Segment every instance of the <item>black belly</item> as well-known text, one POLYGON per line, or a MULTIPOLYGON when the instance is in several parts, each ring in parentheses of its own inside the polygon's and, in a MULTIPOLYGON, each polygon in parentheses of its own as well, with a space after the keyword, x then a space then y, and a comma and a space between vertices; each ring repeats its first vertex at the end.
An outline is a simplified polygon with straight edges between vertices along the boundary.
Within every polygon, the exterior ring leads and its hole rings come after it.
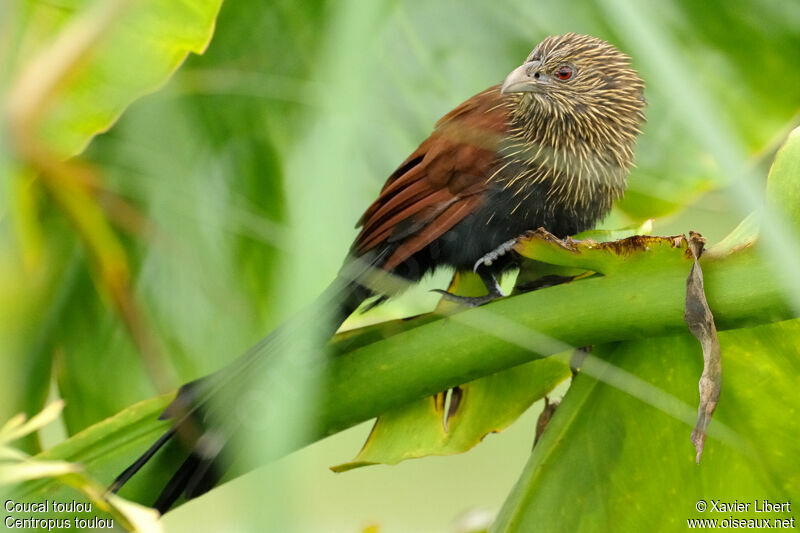
MULTIPOLYGON (((477 260, 500 245, 525 233, 542 227, 561 239, 591 228, 609 211, 611 198, 607 197, 600 202, 575 206, 560 204, 546 200, 548 187, 543 184, 534 185, 536 189, 520 204, 526 193, 516 194, 514 187, 504 189, 498 184, 487 193, 487 197, 476 211, 467 216, 443 235, 396 268, 394 273, 413 281, 419 280, 422 276, 440 266, 449 266, 461 270, 471 270, 477 260)), ((510 254, 493 268, 498 271, 514 267, 510 254)), ((596 195, 601 198, 605 195, 596 195)))

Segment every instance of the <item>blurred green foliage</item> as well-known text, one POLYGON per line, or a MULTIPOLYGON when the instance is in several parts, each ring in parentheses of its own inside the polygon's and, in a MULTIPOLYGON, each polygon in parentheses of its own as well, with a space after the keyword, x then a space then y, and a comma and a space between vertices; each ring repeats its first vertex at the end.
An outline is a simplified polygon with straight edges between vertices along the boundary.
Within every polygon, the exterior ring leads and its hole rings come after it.
MULTIPOLYGON (((614 228, 656 216, 655 234, 698 230, 715 242, 761 202, 757 195, 741 194, 743 182, 760 191, 775 149, 798 119, 800 108, 800 3, 775 0, 705 3, 689 0, 503 1, 491 2, 378 0, 229 2, 223 3, 212 42, 204 55, 190 57, 163 89, 134 103, 109 132, 96 138, 81 157, 99 171, 103 185, 97 201, 112 222, 130 264, 133 294, 166 365, 166 379, 175 385, 222 366, 319 292, 335 273, 355 233, 351 226, 394 168, 424 137, 436 119, 456 104, 504 77, 543 36, 570 31, 599 35, 628 52, 647 83, 648 122, 639 143, 628 194, 603 226, 614 228)), ((17 155, 5 128, 0 144, 0 421, 19 411, 36 413, 50 394, 66 399, 65 432, 72 434, 158 392, 109 295, 103 291, 93 260, 68 217, 17 155)), ((6 103, 8 90, 34 50, 52 41, 58 23, 89 2, 16 0, 0 5, 0 93, 6 103)), ((357 324, 431 309, 436 300, 421 289, 351 322, 357 324)), ((431 522, 411 517, 396 530, 426 530, 431 522)), ((141 64, 132 63, 122 72, 139 82, 141 64)), ((439 276, 424 288, 441 287, 446 280, 439 276)), ((449 509, 465 507, 453 496, 449 509)), ((94 85, 83 87, 90 103, 94 85)), ((103 86, 102 75, 91 82, 103 86)))

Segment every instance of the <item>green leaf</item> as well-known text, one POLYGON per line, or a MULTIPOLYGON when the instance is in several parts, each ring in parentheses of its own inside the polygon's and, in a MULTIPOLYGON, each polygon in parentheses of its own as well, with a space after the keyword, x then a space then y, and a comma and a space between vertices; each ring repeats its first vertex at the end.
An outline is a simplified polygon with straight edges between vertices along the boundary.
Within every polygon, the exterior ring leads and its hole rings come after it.
POLYGON ((0 428, 0 446, 7 444, 39 429, 57 419, 60 415, 64 406, 64 402, 60 400, 50 404, 41 411, 27 421, 25 415, 22 413, 13 417, 0 428))
MULTIPOLYGON (((17 305, 15 311, 30 322, 17 326, 22 334, 31 331, 25 342, 4 351, 10 381, 26 384, 0 408, 4 412, 35 412, 43 405, 50 385, 53 352, 72 357, 71 346, 59 345, 59 334, 65 323, 76 317, 75 308, 86 310, 85 302, 104 304, 105 316, 91 320, 94 340, 98 338, 96 325, 109 316, 108 301, 101 302, 88 284, 78 284, 86 258, 74 252, 72 235, 41 213, 56 211, 42 197, 42 183, 67 213, 90 249, 100 274, 98 284, 112 294, 128 281, 127 255, 96 199, 83 182, 63 173, 48 181, 28 168, 19 169, 19 162, 30 156, 22 147, 35 143, 39 154, 61 169, 55 160, 80 153, 93 136, 109 128, 131 102, 162 85, 190 52, 201 53, 210 41, 221 0, 177 1, 172 2, 113 0, 106 1, 70 0, 63 2, 28 2, 11 9, 12 18, 0 54, 4 68, 1 92, 8 97, 8 114, 1 117, 10 135, 0 151, 0 175, 14 186, 15 214, 20 233, 20 247, 27 261, 22 274, 31 304, 25 315, 17 305)), ((153 390, 148 381, 138 388, 123 389, 112 409, 103 410, 104 401, 75 401, 68 391, 63 397, 68 398, 67 420, 81 419, 67 428, 79 429, 110 414, 153 390)), ((94 381, 90 370, 80 377, 81 387, 94 381)), ((25 445, 30 452, 40 448, 33 435, 25 445)), ((142 383, 125 372, 125 384, 142 383)), ((92 344, 92 358, 96 360, 99 346, 92 344)), ((70 334, 86 330, 84 322, 70 334)), ((64 365, 56 365, 56 371, 67 372, 64 365)), ((141 365, 133 353, 128 360, 141 365)), ((96 176, 88 173, 93 184, 96 176)))
MULTIPOLYGON (((689 436, 693 423, 701 361, 699 345, 689 335, 657 338, 605 346, 595 351, 596 359, 588 362, 566 395, 498 517, 492 531, 529 531, 534 527, 546 531, 675 531, 687 527, 687 518, 728 518, 728 513, 700 513, 694 508, 699 500, 750 501, 750 513, 734 513, 735 518, 764 518, 753 511, 752 501, 767 499, 773 502, 796 501, 800 494, 800 421, 794 414, 800 407, 794 384, 800 379, 800 368, 797 364, 797 346, 800 341, 800 320, 791 321, 721 333, 724 381, 722 397, 711 425, 702 463, 696 466, 689 436)), ((769 516, 789 518, 789 512, 769 516)))
POLYGON ((622 271, 627 273, 651 270, 654 264, 687 265, 687 239, 682 235, 665 237, 657 236, 637 235, 614 241, 604 242, 597 242, 591 239, 576 240, 569 238, 561 240, 544 230, 538 229, 519 239, 513 249, 524 257, 545 263, 609 275, 622 271))
MULTIPOLYGON (((16 528, 27 528, 32 518, 37 522, 33 526, 59 529, 72 527, 111 527, 115 523, 128 531, 158 533, 162 531, 156 511, 125 500, 114 494, 108 494, 104 486, 86 472, 83 465, 76 462, 48 459, 44 455, 33 458, 6 446, 7 442, 37 431, 57 418, 63 407, 63 401, 56 401, 26 422, 24 415, 15 416, 4 425, 0 432, 0 489, 5 485, 18 485, 47 488, 54 484, 56 489, 37 494, 26 494, 24 489, 15 493, 14 497, 17 502, 26 501, 37 506, 35 511, 14 511, 12 505, 4 519, 5 526, 16 528), (56 509, 56 502, 67 504, 64 509, 56 509)), ((72 441, 73 448, 77 445, 89 450, 103 438, 113 434, 114 423, 106 423, 101 431, 96 430, 72 441)), ((128 413, 122 419, 126 426, 141 413, 128 413)), ((66 446, 61 452, 68 456, 70 446, 66 446)), ((153 402, 149 402, 148 408, 152 407, 153 402)))
POLYGON ((768 198, 773 206, 777 207, 787 220, 792 222, 795 231, 800 231, 800 187, 797 182, 800 178, 800 128, 796 128, 789 135, 785 143, 778 152, 769 173, 766 192, 768 198))
POLYGON ((752 245, 756 242, 759 232, 758 213, 751 213, 732 231, 723 239, 707 250, 705 256, 719 256, 728 254, 745 248, 752 245))
MULTIPOLYGON (((514 293, 523 292, 533 286, 538 286, 541 279, 547 276, 569 277, 576 278, 591 274, 591 272, 578 268, 544 262, 533 257, 534 251, 522 255, 527 258, 521 264, 519 273, 515 282, 514 293)), ((596 242, 604 242, 618 240, 638 235, 650 235, 652 231, 653 219, 648 219, 642 224, 616 230, 605 230, 597 229, 586 231, 574 236, 574 240, 590 240, 596 242)))
MULTIPOLYGON (((443 393, 418 400, 383 414, 377 420, 363 448, 352 461, 331 468, 337 473, 363 466, 378 464, 396 464, 403 460, 431 455, 447 455, 466 452, 479 443, 489 433, 502 431, 511 424, 536 401, 542 398, 560 383, 571 376, 569 365, 555 357, 531 362, 462 385, 443 393)), ((448 289, 451 293, 466 296, 477 296, 485 293, 485 286, 478 276, 472 273, 457 273, 448 289)), ((436 311, 441 313, 451 312, 459 306, 443 298, 436 311)))
POLYGON ((168 79, 190 52, 202 53, 210 41, 221 0, 178 0, 163 2, 158 0, 93 2, 73 0, 63 5, 39 2, 30 10, 19 40, 27 46, 22 57, 15 58, 19 69, 9 95, 16 114, 26 121, 36 114, 36 133, 46 146, 64 158, 82 152, 94 135, 108 129, 134 100, 156 89, 168 79))
POLYGON ((487 434, 501 431, 514 422, 532 404, 543 397, 571 375, 569 365, 558 359, 550 358, 524 364, 460 386, 450 396, 450 405, 457 401, 457 408, 449 407, 445 402, 445 393, 428 397, 381 415, 378 419, 361 451, 352 461, 331 468, 337 472, 374 464, 396 464, 403 460, 431 455, 447 455, 466 452, 479 443, 487 434))
POLYGON ((642 223, 618 229, 608 230, 610 229, 593 229, 584 231, 572 237, 576 240, 583 240, 590 239, 595 241, 604 242, 618 240, 638 235, 651 235, 653 230, 653 224, 654 220, 651 218, 646 220, 642 223))
MULTIPOLYGON (((172 395, 165 395, 135 404, 113 416, 92 426, 34 457, 38 461, 49 461, 58 460, 79 463, 97 479, 109 484, 129 463, 129 458, 136 455, 157 439, 169 425, 169 422, 157 420, 159 415, 170 401, 172 395)), ((15 493, 18 497, 33 500, 40 500, 46 496, 67 497, 70 493, 69 489, 52 480, 40 480, 23 484, 15 493)))
POLYGON ((0 485, 7 485, 20 483, 34 479, 49 478, 56 478, 67 474, 79 472, 80 468, 76 464, 63 461, 19 461, 11 464, 0 464, 0 485))

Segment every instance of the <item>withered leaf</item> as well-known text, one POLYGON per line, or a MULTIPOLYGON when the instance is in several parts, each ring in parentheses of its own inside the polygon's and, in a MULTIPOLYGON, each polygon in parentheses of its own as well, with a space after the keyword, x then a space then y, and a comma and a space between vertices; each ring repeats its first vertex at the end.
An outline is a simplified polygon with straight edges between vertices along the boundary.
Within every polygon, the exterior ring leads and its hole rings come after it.
POLYGON ((698 261, 703 251, 705 240, 699 233, 690 232, 688 251, 693 255, 693 265, 687 280, 685 311, 684 319, 693 335, 700 341, 703 353, 703 369, 699 382, 699 392, 700 398, 697 421, 691 435, 691 440, 696 450, 696 462, 699 463, 704 447, 707 428, 719 399, 721 387, 721 352, 715 323, 706 299, 703 283, 703 273, 698 261))
POLYGON ((545 405, 537 420, 535 437, 534 442, 534 447, 538 443, 560 403, 559 399, 551 402, 548 396, 544 396, 545 405))

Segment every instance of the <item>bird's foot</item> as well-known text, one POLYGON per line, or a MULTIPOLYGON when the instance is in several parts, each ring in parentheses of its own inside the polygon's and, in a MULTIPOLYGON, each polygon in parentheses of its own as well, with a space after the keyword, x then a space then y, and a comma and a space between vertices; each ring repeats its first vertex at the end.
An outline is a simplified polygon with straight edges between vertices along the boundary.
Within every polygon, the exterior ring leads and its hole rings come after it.
POLYGON ((499 258, 512 250, 518 239, 513 239, 503 243, 498 247, 483 256, 476 261, 473 267, 473 272, 477 272, 480 267, 485 266, 490 266, 499 258))
POLYGON ((481 278, 487 288, 488 294, 476 297, 455 295, 444 290, 436 289, 433 291, 442 294, 444 298, 458 304, 470 307, 477 307, 498 298, 505 296, 495 276, 492 273, 481 271, 481 278))
POLYGON ((444 290, 438 289, 432 291, 443 295, 446 300, 462 305, 470 307, 477 307, 498 298, 505 296, 499 284, 495 275, 489 267, 502 256, 511 251, 517 240, 515 239, 506 242, 477 260, 474 265, 473 272, 478 274, 486 287, 488 292, 486 295, 477 297, 456 295, 444 290))

